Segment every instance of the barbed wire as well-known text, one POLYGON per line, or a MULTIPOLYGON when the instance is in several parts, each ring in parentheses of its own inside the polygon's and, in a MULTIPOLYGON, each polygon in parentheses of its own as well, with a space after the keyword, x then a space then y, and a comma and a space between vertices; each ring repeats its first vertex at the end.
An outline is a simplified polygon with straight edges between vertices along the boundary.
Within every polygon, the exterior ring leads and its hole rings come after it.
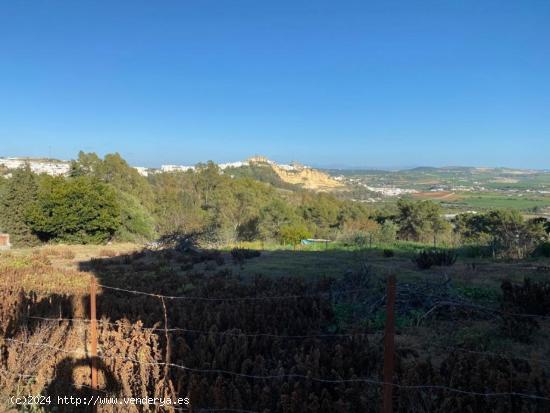
MULTIPOLYGON (((513 396, 550 402, 550 398, 537 395, 518 392, 482 392, 459 389, 443 385, 433 385, 429 384, 421 385, 406 385, 367 378, 333 379, 311 377, 307 375, 291 373, 287 374, 259 375, 246 374, 222 369, 198 369, 172 363, 156 362, 147 362, 132 358, 112 355, 98 355, 97 357, 104 360, 113 359, 117 359, 132 362, 143 365, 166 366, 200 374, 224 374, 238 377, 261 380, 292 379, 303 379, 328 384, 359 383, 363 383, 381 386, 390 386, 401 389, 408 390, 438 390, 461 394, 483 397, 508 397, 513 396)), ((67 350, 48 345, 36 343, 28 343, 24 341, 15 339, 5 339, 5 341, 15 342, 25 345, 40 346, 44 346, 54 350, 70 354, 78 352, 75 350, 67 350)))
POLYGON ((132 294, 149 296, 157 298, 162 298, 168 300, 183 300, 206 301, 256 301, 279 300, 307 298, 317 298, 325 296, 330 296, 343 295, 369 291, 373 290, 366 288, 338 291, 334 291, 318 293, 314 294, 296 295, 268 296, 257 296, 235 297, 211 297, 189 296, 173 296, 134 290, 126 289, 119 287, 108 286, 103 284, 98 284, 98 287, 105 289, 130 293, 132 294))
MULTIPOLYGON (((268 333, 252 333, 223 331, 223 332, 207 330, 197 330, 174 327, 165 330, 169 332, 183 332, 195 334, 224 336, 237 337, 265 337, 281 339, 327 338, 348 337, 350 338, 372 336, 374 333, 347 333, 299 335, 283 335, 268 333)), ((455 351, 482 355, 517 359, 539 363, 550 364, 550 359, 526 357, 508 353, 474 350, 467 349, 460 347, 445 345, 440 345, 429 343, 428 347, 433 347, 445 350, 455 351)), ((90 323, 91 319, 73 318, 51 318, 30 316, 26 318, 52 322, 77 322, 90 323)), ((97 320, 98 324, 108 325, 117 327, 124 324, 121 322, 109 322, 105 320, 97 320)), ((151 331, 160 331, 164 332, 165 328, 156 327, 150 328, 142 326, 142 330, 151 331)), ((418 350, 425 350, 426 347, 416 345, 404 344, 404 348, 414 348, 418 350)))
MULTIPOLYGON (((341 291, 337 291, 307 295, 294 295, 282 296, 260 297, 235 297, 217 298, 207 297, 185 296, 171 296, 135 290, 131 290, 99 284, 98 286, 102 288, 125 292, 138 295, 142 295, 171 300, 185 299, 190 300, 213 301, 253 301, 272 300, 287 299, 310 298, 317 298, 323 296, 332 296, 350 294, 369 291, 372 292, 372 288, 365 288, 341 291)), ((419 292, 413 293, 434 299, 442 300, 433 304, 441 306, 447 305, 448 306, 465 307, 507 316, 534 318, 550 319, 550 316, 545 315, 511 312, 505 311, 494 308, 483 306, 469 302, 463 302, 452 300, 447 297, 419 292)))
MULTIPOLYGON (((472 350, 461 347, 452 346, 446 345, 439 345, 430 343, 425 346, 418 345, 404 344, 399 348, 402 349, 412 348, 418 350, 423 350, 425 351, 427 347, 431 347, 443 350, 453 351, 487 356, 521 360, 534 362, 535 363, 541 363, 550 365, 550 360, 542 358, 536 358, 520 356, 515 354, 511 354, 506 352, 498 352, 476 350, 472 350)), ((399 343, 396 344, 399 346, 399 343)))
MULTIPOLYGON (((153 331, 183 332, 187 333, 209 335, 244 337, 252 337, 250 338, 262 337, 286 339, 328 338, 345 337, 350 338, 368 336, 368 333, 328 333, 316 334, 294 335, 287 335, 268 333, 256 333, 234 332, 226 331, 222 332, 207 330, 188 329, 177 327, 171 327, 166 329, 161 327, 142 327, 142 330, 153 331)), ((61 321, 74 322, 91 323, 91 319, 73 318, 52 318, 33 316, 28 316, 25 318, 54 322, 63 322, 61 321)), ((105 320, 97 320, 98 323, 106 325, 117 326, 121 325, 121 323, 113 322, 109 322, 105 320)))

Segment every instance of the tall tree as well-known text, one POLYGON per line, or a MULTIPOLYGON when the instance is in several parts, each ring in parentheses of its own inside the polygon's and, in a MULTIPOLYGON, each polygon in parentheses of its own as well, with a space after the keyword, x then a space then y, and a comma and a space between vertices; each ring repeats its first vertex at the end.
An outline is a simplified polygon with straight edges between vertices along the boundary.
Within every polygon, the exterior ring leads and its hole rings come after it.
POLYGON ((435 245, 438 235, 448 230, 451 226, 443 219, 441 206, 431 201, 414 201, 406 199, 400 199, 397 204, 398 210, 396 221, 399 226, 399 237, 406 240, 421 241, 426 241, 431 238, 435 245))
POLYGON ((17 169, 5 185, 0 201, 0 230, 9 233, 13 245, 18 246, 34 245, 38 243, 38 238, 33 232, 31 226, 27 223, 26 218, 27 209, 36 201, 38 188, 35 174, 31 171, 28 164, 23 168, 17 169))

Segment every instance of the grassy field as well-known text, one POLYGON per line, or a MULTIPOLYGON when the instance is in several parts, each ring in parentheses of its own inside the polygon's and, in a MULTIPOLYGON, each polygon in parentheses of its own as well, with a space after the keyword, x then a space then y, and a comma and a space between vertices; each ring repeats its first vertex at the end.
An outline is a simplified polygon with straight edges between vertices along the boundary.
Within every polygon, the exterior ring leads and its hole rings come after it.
POLYGON ((478 210, 501 208, 506 208, 524 210, 532 209, 537 207, 541 208, 550 206, 550 197, 536 196, 528 196, 510 195, 495 193, 470 193, 466 194, 464 193, 459 196, 461 197, 460 201, 455 202, 455 205, 478 210))
MULTIPOLYGON (((393 274, 404 283, 438 279, 448 275, 459 286, 490 288, 498 290, 503 279, 519 281, 526 277, 536 280, 546 279, 550 274, 546 269, 550 267, 550 259, 538 258, 510 262, 487 259, 460 257, 455 265, 448 267, 433 267, 429 270, 419 270, 411 259, 419 251, 432 245, 407 242, 402 242, 389 245, 376 245, 371 248, 359 248, 337 243, 291 247, 278 244, 263 244, 256 242, 237 244, 240 248, 260 250, 262 255, 239 264, 233 262, 230 251, 235 245, 222 249, 223 264, 215 265, 210 261, 199 262, 188 268, 180 265, 176 259, 164 261, 158 267, 164 271, 169 270, 182 274, 192 271, 208 275, 224 270, 245 278, 260 275, 270 277, 297 277, 306 279, 315 279, 323 277, 340 277, 353 272, 366 265, 370 267, 379 279, 383 279, 389 274, 393 274), (385 258, 383 250, 392 249, 394 256, 385 258)), ((115 244, 107 246, 85 245, 55 245, 29 249, 17 249, 0 253, 0 281, 5 285, 19 285, 28 290, 39 290, 45 292, 62 292, 87 291, 91 273, 82 270, 82 264, 109 259, 123 258, 132 252, 139 251, 141 247, 135 244, 115 244)), ((144 262, 154 264, 156 259, 145 257, 144 262)), ((120 267, 131 267, 121 261, 120 267)))
POLYGON ((84 294, 88 292, 91 274, 80 270, 80 263, 97 258, 126 254, 139 248, 139 246, 132 244, 116 244, 111 246, 89 245, 52 245, 35 248, 26 248, 0 252, 0 285, 5 287, 16 288, 43 293, 69 294, 71 293, 84 294))

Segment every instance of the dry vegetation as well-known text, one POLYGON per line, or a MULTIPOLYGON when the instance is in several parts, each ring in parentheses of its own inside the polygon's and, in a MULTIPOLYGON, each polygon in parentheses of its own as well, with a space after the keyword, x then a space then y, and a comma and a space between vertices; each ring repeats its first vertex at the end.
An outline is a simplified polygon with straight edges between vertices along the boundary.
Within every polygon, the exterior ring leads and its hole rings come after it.
MULTIPOLYGON (((0 306, 0 388, 11 393, 89 395, 89 340, 87 323, 43 320, 34 318, 88 318, 88 284, 93 274, 102 284, 169 295, 222 298, 230 300, 166 300, 166 314, 160 298, 104 289, 98 297, 100 357, 100 387, 112 394, 139 397, 168 395, 191 398, 194 408, 228 408, 267 412, 379 412, 381 386, 362 382, 337 382, 357 378, 380 380, 382 364, 382 335, 384 303, 383 269, 400 272, 398 294, 398 327, 395 381, 405 386, 434 385, 479 392, 520 392, 549 397, 550 387, 545 359, 550 359, 547 337, 550 325, 544 320, 526 343, 502 336, 502 320, 497 316, 467 308, 442 307, 431 311, 439 294, 458 301, 457 290, 464 293, 459 298, 466 303, 466 292, 476 297, 473 303, 487 306, 507 264, 485 261, 474 266, 468 261, 444 268, 448 278, 456 282, 453 288, 441 278, 441 270, 415 271, 412 261, 401 252, 389 258, 376 251, 352 256, 328 251, 337 260, 347 259, 351 268, 339 277, 265 277, 247 274, 246 267, 262 268, 264 261, 289 258, 293 254, 308 260, 315 257, 288 251, 288 256, 250 254, 237 262, 226 252, 181 253, 173 250, 146 252, 131 245, 102 247, 53 246, 1 254, 2 299, 0 306), (256 334, 301 336, 337 333, 346 335, 304 338, 276 337, 256 334), (460 276, 464 281, 483 278, 469 290, 461 291, 460 276), (275 379, 261 379, 224 374, 221 370, 252 376, 283 376, 275 379), (189 331, 170 331, 167 342, 164 327, 165 315, 169 327, 181 327, 189 331), (164 360, 199 372, 176 368, 164 369, 164 360), (330 379, 338 383, 321 382, 296 376, 330 379), (269 297, 300 296, 292 299, 269 299, 269 297), (361 291, 350 295, 338 293, 357 289, 361 291), (365 260, 373 265, 352 266, 365 260), (238 300, 244 297, 265 298, 258 300, 238 300)), ((545 411, 548 402, 516 397, 478 397, 441 390, 395 389, 396 412, 545 411)), ((541 272, 535 263, 521 262, 509 266, 521 274, 529 265, 533 274, 541 272)), ((98 411, 140 411, 134 405, 133 410, 102 407, 98 411)), ((297 269, 300 257, 291 264, 297 269)), ((514 289, 515 296, 526 295, 514 289)))

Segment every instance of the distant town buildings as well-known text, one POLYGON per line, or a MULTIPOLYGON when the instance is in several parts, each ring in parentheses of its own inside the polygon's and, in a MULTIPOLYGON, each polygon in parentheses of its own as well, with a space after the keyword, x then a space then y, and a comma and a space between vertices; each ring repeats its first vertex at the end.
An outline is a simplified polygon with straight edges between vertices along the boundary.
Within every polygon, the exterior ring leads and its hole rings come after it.
POLYGON ((150 172, 150 168, 142 167, 134 167, 140 175, 147 177, 148 176, 150 172))
POLYGON ((372 187, 365 184, 363 185, 368 191, 379 193, 385 196, 397 196, 405 194, 410 194, 417 193, 420 192, 414 189, 410 189, 395 187, 372 187))
POLYGON ((194 170, 194 166, 174 165, 161 165, 161 169, 160 167, 161 172, 184 172, 190 170, 194 170))
MULTIPOLYGON (((71 166, 70 161, 45 159, 12 157, 0 158, 0 169, 13 170, 24 167, 27 163, 33 172, 39 174, 43 173, 54 176, 68 175, 71 166)), ((237 168, 254 164, 267 164, 279 167, 280 169, 289 171, 296 170, 307 169, 308 167, 293 163, 289 165, 285 164, 277 164, 267 158, 260 156, 256 156, 243 161, 223 163, 217 165, 222 170, 229 168, 237 168)), ((191 170, 195 170, 195 166, 183 165, 169 164, 167 165, 161 165, 160 168, 151 168, 136 166, 134 167, 140 175, 147 177, 148 175, 161 172, 183 172, 191 170)), ((7 172, 4 176, 11 176, 7 172)))
POLYGON ((28 163, 29 167, 33 172, 38 174, 45 173, 53 176, 66 175, 70 170, 70 162, 64 161, 42 159, 20 158, 0 158, 0 165, 8 169, 17 169, 23 167, 28 163))

